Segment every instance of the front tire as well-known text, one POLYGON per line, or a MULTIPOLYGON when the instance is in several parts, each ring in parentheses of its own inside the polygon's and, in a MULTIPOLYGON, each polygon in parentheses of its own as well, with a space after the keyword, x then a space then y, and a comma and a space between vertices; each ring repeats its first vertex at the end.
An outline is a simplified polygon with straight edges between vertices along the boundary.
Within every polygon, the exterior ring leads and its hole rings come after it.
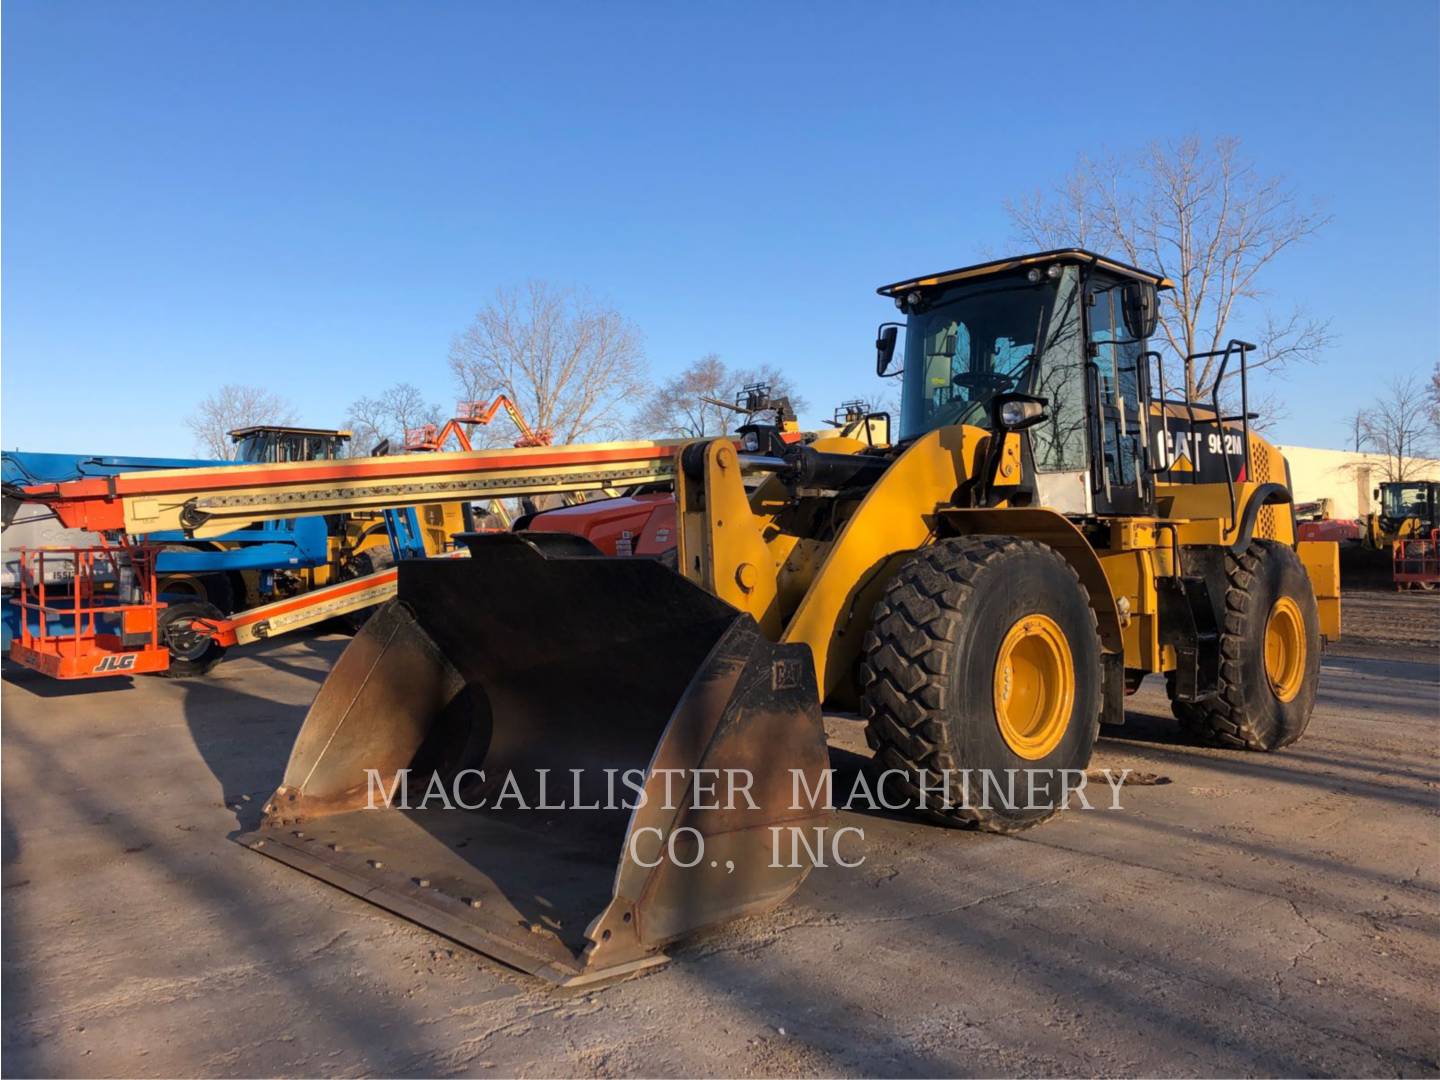
MULTIPOLYGON (((1310 581, 1295 551, 1284 544, 1256 540, 1240 555, 1226 554, 1225 620, 1221 635, 1221 664, 1218 694, 1199 702, 1172 701, 1172 710, 1185 733, 1197 742, 1236 749, 1274 751, 1295 742, 1304 733, 1315 705, 1321 650, 1318 609, 1310 581)), ((1166 683, 1173 695, 1173 678, 1166 683)))
POLYGON ((1094 613, 1075 572, 1059 553, 1041 543, 1000 536, 974 536, 942 541, 912 554, 896 573, 876 607, 859 666, 863 714, 876 765, 924 816, 949 826, 1009 833, 1039 824, 1061 809, 1066 779, 1060 771, 1087 768, 1099 728, 1101 651, 1094 613), (1006 790, 1010 777, 1015 777, 1015 802, 995 794, 1006 790), (1000 787, 985 788, 987 773, 1000 787))

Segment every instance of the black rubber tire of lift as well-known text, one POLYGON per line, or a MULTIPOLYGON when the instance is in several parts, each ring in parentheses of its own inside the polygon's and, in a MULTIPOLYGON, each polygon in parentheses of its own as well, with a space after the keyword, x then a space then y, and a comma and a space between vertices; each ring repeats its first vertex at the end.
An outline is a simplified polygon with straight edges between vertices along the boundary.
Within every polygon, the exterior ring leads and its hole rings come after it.
POLYGON ((200 601, 188 601, 167 606, 160 614, 159 625, 161 638, 170 648, 170 660, 168 669, 158 674, 170 678, 183 678, 203 676, 216 666, 223 658, 227 649, 204 635, 187 634, 184 629, 186 623, 193 619, 222 619, 222 613, 214 605, 200 601))

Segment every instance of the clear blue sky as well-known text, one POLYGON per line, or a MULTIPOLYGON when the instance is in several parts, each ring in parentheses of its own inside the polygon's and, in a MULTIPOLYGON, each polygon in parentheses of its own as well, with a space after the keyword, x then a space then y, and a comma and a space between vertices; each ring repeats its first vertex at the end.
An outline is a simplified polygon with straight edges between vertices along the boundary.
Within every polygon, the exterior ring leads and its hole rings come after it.
POLYGON ((610 301, 643 328, 653 371, 661 376, 712 350, 738 366, 770 361, 790 367, 818 417, 844 396, 874 392, 872 328, 894 310, 872 292, 877 284, 1015 248, 1001 203, 1062 176, 1081 151, 1126 150, 1158 137, 1234 134, 1263 171, 1283 173, 1335 215, 1333 225, 1269 274, 1273 303, 1332 315, 1339 341, 1323 366, 1295 373, 1280 441, 1341 445, 1341 420, 1394 373, 1427 372, 1440 353, 1440 165, 1436 3, 964 4, 77 3, 7 1, 3 13, 3 446, 135 454, 190 452, 181 417, 223 381, 273 384, 314 424, 339 423, 350 400, 404 379, 448 403, 447 344, 497 286, 536 277, 587 288, 610 301))

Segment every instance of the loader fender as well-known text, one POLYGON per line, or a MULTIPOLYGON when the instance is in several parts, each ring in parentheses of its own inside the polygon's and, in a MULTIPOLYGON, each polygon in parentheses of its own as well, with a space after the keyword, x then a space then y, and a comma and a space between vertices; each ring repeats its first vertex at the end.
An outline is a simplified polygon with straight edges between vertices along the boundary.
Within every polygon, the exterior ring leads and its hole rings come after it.
POLYGON ((1041 508, 974 509, 949 508, 941 515, 947 525, 960 535, 983 534, 1005 535, 1042 542, 1060 553, 1076 572, 1089 597, 1090 604, 1095 613, 1102 646, 1106 652, 1124 654, 1119 612, 1112 591, 1099 558, 1082 533, 1064 516, 1052 510, 1041 508))
POLYGON ((975 476, 978 453, 988 433, 977 427, 956 425, 927 432, 900 454, 872 487, 836 538, 785 631, 782 642, 809 644, 814 657, 816 675, 822 701, 851 677, 873 610, 901 557, 933 541, 940 528, 940 513, 954 502, 956 489, 975 476))
MULTIPOLYGON (((1283 484, 1268 482, 1258 486, 1245 504, 1241 517, 1240 527, 1235 541, 1230 547, 1231 554, 1240 555, 1248 548, 1256 530, 1256 526, 1262 509, 1269 506, 1291 504, 1292 498, 1290 490, 1283 484)), ((1264 531, 1263 539, 1276 539, 1272 529, 1264 531)), ((1293 540, 1293 529, 1292 536, 1284 539, 1293 540)))

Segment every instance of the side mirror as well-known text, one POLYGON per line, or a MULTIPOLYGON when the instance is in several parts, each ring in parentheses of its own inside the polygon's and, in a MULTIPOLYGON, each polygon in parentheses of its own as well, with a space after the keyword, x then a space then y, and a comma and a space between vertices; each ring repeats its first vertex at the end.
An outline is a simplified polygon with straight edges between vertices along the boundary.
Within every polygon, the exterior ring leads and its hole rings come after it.
POLYGON ((1141 282, 1130 282, 1124 286, 1122 294, 1122 314, 1126 329, 1133 339, 1147 339, 1154 335, 1158 317, 1158 301, 1156 289, 1153 284, 1141 282))
POLYGON ((896 323, 885 323, 880 326, 877 333, 876 348, 877 352, 876 369, 877 376, 885 377, 894 356, 900 324, 896 323))
POLYGON ((998 428, 1013 431, 1023 430, 1050 419, 1047 411, 1048 399, 1015 392, 997 395, 993 400, 992 405, 994 426, 998 428))

